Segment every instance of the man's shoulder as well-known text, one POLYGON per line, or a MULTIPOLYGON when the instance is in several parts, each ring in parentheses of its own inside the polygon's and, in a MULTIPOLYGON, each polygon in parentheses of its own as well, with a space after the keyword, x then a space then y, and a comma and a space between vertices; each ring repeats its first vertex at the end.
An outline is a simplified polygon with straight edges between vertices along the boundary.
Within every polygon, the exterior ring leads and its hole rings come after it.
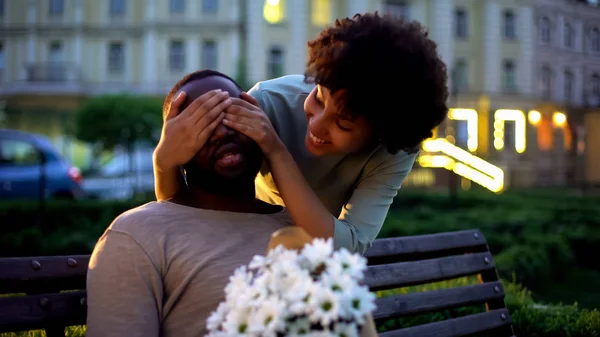
POLYGON ((165 202, 150 202, 129 210, 123 213, 116 218, 109 227, 108 230, 123 232, 132 235, 141 229, 145 230, 152 227, 153 224, 159 225, 165 222, 163 220, 169 217, 170 209, 165 202))
POLYGON ((256 88, 260 91, 262 95, 274 95, 287 96, 308 95, 314 87, 314 84, 304 82, 305 77, 302 75, 287 75, 281 77, 257 83, 256 88))
POLYGON ((292 219, 289 213, 285 207, 281 206, 278 206, 282 208, 278 211, 270 214, 265 215, 270 218, 271 218, 273 222, 282 227, 289 226, 293 226, 294 224, 292 219))

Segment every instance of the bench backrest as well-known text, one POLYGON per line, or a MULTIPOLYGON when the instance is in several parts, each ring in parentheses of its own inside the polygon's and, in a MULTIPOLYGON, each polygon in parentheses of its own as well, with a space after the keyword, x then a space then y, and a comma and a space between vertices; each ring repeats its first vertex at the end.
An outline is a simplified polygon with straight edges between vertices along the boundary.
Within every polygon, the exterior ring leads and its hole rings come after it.
POLYGON ((474 275, 478 275, 480 284, 456 287, 452 288, 381 297, 376 300, 377 308, 373 316, 378 324, 390 319, 432 313, 480 304, 486 304, 487 312, 474 314, 382 333, 380 336, 417 336, 422 337, 437 336, 459 337, 483 333, 487 336, 513 336, 510 316, 505 306, 503 286, 498 279, 493 258, 482 233, 477 230, 461 231, 427 235, 382 239, 376 240, 366 254, 369 266, 366 275, 366 283, 373 291, 384 290, 420 285, 474 275))
MULTIPOLYGON (((477 274, 482 284, 378 298, 374 318, 378 324, 390 319, 443 311, 449 309, 483 303, 487 304, 487 312, 381 333, 384 337, 401 336, 446 336, 450 337, 467 336, 478 333, 495 331, 497 336, 512 336, 511 318, 504 304, 504 290, 497 277, 494 262, 483 235, 476 230, 376 240, 366 254, 369 264, 365 282, 374 291, 424 284, 477 274)), ((10 258, 0 259, 0 294, 21 294, 7 297, 0 297, 0 333, 33 329, 45 329, 48 337, 64 336, 64 327, 85 324, 86 316, 86 302, 85 283, 89 255, 81 256, 69 256, 10 258)))
POLYGON ((57 256, 14 258, 0 258, 0 295, 11 294, 7 297, 0 297, 0 333, 34 329, 46 329, 47 337, 65 336, 64 327, 68 326, 85 324, 86 318, 86 277, 89 255, 79 256, 57 256))

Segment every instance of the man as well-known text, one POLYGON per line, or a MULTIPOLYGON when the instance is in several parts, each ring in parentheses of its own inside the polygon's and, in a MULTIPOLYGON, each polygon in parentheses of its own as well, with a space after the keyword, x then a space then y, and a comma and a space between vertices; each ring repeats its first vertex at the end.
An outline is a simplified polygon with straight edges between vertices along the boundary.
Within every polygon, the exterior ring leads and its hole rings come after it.
MULTIPOLYGON (((265 253, 272 233, 281 228, 292 224, 284 208, 255 199, 254 180, 262 164, 262 154, 257 144, 245 136, 219 124, 198 153, 184 168, 186 187, 171 200, 150 203, 126 212, 114 221, 97 243, 90 261, 87 281, 88 299, 87 337, 110 336, 204 336, 206 319, 224 298, 224 288, 236 267, 247 264, 254 255, 265 253)), ((242 89, 227 76, 213 71, 201 71, 184 77, 170 92, 165 103, 166 110, 178 91, 186 92, 186 103, 199 104, 210 90, 220 89, 238 98, 242 89)))

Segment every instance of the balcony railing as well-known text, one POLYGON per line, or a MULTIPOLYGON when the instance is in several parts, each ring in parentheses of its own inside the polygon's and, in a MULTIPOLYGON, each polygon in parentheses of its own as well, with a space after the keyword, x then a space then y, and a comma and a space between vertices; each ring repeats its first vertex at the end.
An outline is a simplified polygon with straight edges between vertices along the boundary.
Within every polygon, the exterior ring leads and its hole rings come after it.
POLYGON ((75 65, 64 62, 48 62, 46 63, 39 63, 27 64, 25 65, 26 73, 26 82, 45 83, 52 83, 79 82, 82 80, 80 71, 75 65))

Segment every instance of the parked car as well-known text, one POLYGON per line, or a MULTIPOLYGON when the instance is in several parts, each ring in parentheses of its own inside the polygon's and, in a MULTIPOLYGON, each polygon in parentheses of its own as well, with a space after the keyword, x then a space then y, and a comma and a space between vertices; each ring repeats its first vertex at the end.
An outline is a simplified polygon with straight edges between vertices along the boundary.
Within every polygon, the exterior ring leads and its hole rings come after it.
POLYGON ((124 152, 119 152, 106 164, 102 166, 97 174, 86 176, 83 186, 84 190, 90 198, 106 200, 125 199, 130 199, 136 196, 136 194, 154 194, 154 177, 152 163, 152 158, 153 148, 147 147, 142 147, 137 149, 131 154, 124 152))
POLYGON ((14 130, 0 129, 0 199, 39 199, 43 196, 47 198, 58 198, 77 199, 84 198, 85 194, 81 187, 82 177, 79 170, 60 155, 49 139, 41 135, 14 130))

